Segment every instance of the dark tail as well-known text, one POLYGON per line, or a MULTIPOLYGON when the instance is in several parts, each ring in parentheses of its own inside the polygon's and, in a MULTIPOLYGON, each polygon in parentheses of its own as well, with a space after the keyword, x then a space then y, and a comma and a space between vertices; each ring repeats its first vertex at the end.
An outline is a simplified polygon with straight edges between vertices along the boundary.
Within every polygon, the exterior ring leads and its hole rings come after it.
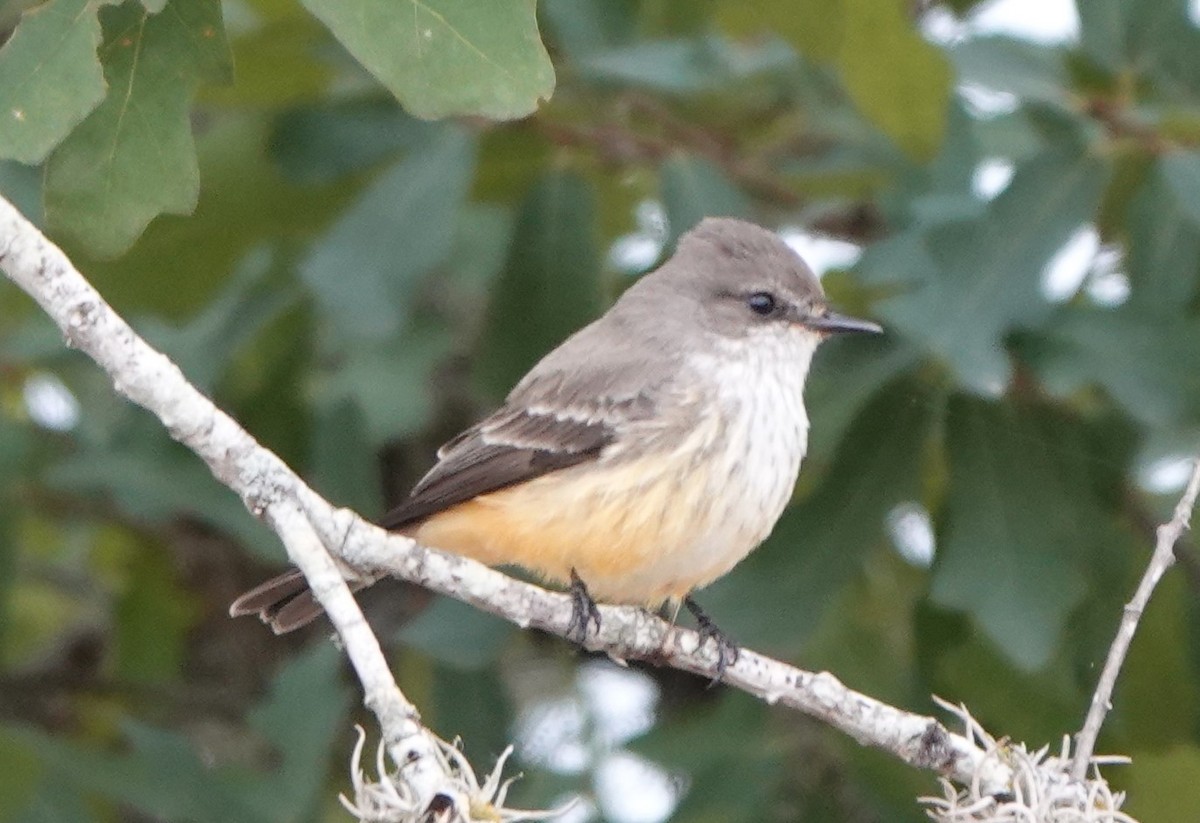
MULTIPOLYGON (((307 586, 306 580, 298 569, 293 569, 283 574, 271 579, 243 594, 232 603, 229 611, 231 616, 256 615, 277 634, 287 633, 308 624, 321 615, 324 611, 307 586)), ((348 581, 353 591, 370 584, 371 580, 348 581)))

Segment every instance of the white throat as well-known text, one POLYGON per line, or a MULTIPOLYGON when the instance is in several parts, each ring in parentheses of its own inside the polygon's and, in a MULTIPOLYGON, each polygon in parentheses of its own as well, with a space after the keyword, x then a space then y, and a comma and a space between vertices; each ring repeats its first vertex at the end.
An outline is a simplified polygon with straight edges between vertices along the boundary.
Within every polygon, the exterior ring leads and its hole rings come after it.
POLYGON ((722 340, 718 351, 689 356, 690 365, 714 393, 711 402, 720 409, 723 424, 714 458, 708 498, 715 509, 709 513, 710 530, 707 539, 692 548, 689 561, 705 571, 701 585, 724 574, 767 537, 791 497, 806 448, 809 423, 803 400, 803 389, 813 355, 822 337, 803 328, 764 327, 739 340, 722 340))

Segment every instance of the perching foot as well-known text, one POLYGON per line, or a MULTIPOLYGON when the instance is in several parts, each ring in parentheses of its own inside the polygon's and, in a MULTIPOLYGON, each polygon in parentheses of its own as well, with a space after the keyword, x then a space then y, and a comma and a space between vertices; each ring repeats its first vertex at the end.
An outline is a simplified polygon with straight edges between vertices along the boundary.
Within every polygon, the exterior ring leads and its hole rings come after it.
POLYGON ((591 596, 585 584, 572 567, 569 591, 572 601, 572 613, 570 622, 567 629, 567 637, 582 646, 586 639, 589 623, 594 624, 595 631, 599 631, 601 624, 601 615, 597 605, 591 596))
POLYGON ((715 642, 717 651, 717 661, 715 675, 709 687, 721 682, 728 667, 736 663, 739 655, 739 648, 713 621, 689 595, 682 601, 697 621, 701 647, 709 638, 715 642))

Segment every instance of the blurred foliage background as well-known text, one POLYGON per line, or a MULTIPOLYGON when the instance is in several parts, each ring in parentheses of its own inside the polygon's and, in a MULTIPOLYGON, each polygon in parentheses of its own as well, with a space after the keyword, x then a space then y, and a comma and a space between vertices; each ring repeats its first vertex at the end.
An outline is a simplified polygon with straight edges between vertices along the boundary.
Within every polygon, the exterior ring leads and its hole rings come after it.
MULTIPOLYGON (((742 215, 782 231, 818 269, 838 306, 886 324, 885 338, 827 343, 810 382, 811 448, 792 506, 768 543, 700 600, 734 638, 911 710, 930 711, 930 693, 966 703, 992 732, 1037 745, 1077 729, 1119 615, 1200 441, 1200 30, 1185 0, 946 0, 541 0, 469 0, 150 0, 104 5, 91 0, 0 2, 0 191, 48 231, 121 313, 251 431, 336 502, 376 516, 427 468, 437 445, 488 408, 538 356, 596 314, 703 214, 742 215)), ((283 564, 282 547, 153 420, 124 402, 12 284, 0 285, 0 820, 338 821, 358 694, 323 626, 278 639, 254 621, 226 618, 229 600, 283 564)), ((559 640, 521 632, 462 606, 384 584, 365 598, 403 687, 439 734, 460 737, 481 770, 512 740, 518 745, 520 805, 585 798, 564 821, 914 821, 933 780, 799 716, 677 673, 586 659, 559 640)), ((1134 757, 1110 773, 1143 823, 1194 819, 1200 774, 1200 554, 1188 542, 1145 616, 1100 747, 1134 757)))

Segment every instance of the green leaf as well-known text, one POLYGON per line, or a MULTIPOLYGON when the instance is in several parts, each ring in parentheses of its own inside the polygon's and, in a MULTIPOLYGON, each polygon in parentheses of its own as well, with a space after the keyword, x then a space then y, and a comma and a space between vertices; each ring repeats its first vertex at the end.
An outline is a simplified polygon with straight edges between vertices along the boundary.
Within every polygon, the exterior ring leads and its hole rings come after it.
POLYGON ((173 0, 169 9, 152 16, 134 2, 102 11, 105 39, 102 54, 109 91, 105 99, 51 155, 46 168, 45 196, 47 222, 51 230, 70 237, 97 255, 116 255, 130 246, 154 217, 163 212, 188 214, 197 206, 199 178, 190 121, 190 102, 198 83, 206 79, 224 79, 229 71, 229 57, 218 0, 173 0))
POLYGON ((1061 50, 1012 37, 994 35, 970 38, 953 47, 950 53, 958 73, 958 82, 974 84, 996 91, 1010 93, 1023 100, 1065 105, 1072 101, 1072 87, 1061 50))
POLYGON ((325 781, 333 751, 330 742, 344 722, 350 702, 350 694, 341 677, 343 663, 341 652, 331 643, 321 643, 291 660, 275 677, 270 693, 249 716, 249 724, 274 745, 279 759, 278 766, 267 779, 258 784, 257 803, 264 817, 282 821, 311 818, 324 797, 325 781))
POLYGON ((1020 166, 1007 189, 991 203, 986 216, 978 221, 934 227, 926 237, 927 249, 936 265, 921 288, 881 304, 880 311, 896 327, 948 361, 960 383, 977 391, 992 391, 1007 384, 1010 368, 1002 343, 1006 331, 1017 326, 1039 326, 1053 309, 1039 292, 1044 266, 1079 226, 1091 220, 1099 206, 1107 175, 1106 166, 1073 147, 1042 154, 1020 166))
POLYGON ((298 290, 291 283, 282 287, 270 277, 277 263, 264 249, 256 249, 249 254, 201 311, 181 325, 168 325, 153 317, 141 319, 137 324, 144 337, 181 367, 190 382, 204 390, 210 390, 229 368, 237 352, 245 347, 271 322, 297 300, 298 290))
POLYGON ((311 389, 314 371, 319 361, 313 349, 316 344, 311 313, 305 306, 284 313, 259 331, 252 344, 239 351, 233 365, 222 377, 220 385, 221 403, 242 426, 287 463, 303 471, 312 452, 313 409, 318 403, 311 389))
POLYGON ((402 627, 395 637, 397 641, 421 650, 438 661, 461 670, 479 670, 495 662, 511 637, 514 627, 508 622, 451 598, 437 598, 432 605, 402 627))
POLYGON ((1046 139, 1038 130, 1035 114, 1037 106, 1031 107, 1020 107, 1013 111, 992 116, 984 120, 972 120, 971 129, 978 141, 980 157, 1006 157, 1018 163, 1036 155, 1045 149, 1046 139))
POLYGON ((100 103, 105 94, 105 81, 97 54, 101 33, 97 15, 98 5, 88 0, 53 0, 25 11, 19 26, 0 50, 0 155, 28 164, 40 163, 55 146, 100 103))
POLYGON ((178 584, 169 558, 162 545, 137 545, 114 615, 116 627, 116 666, 118 676, 131 682, 163 682, 180 675, 186 652, 186 633, 195 619, 197 609, 191 598, 178 584))
POLYGON ((32 786, 35 791, 33 799, 21 813, 3 819, 11 820, 15 823, 94 823, 97 814, 94 806, 90 806, 82 793, 70 786, 65 786, 58 780, 42 779, 32 786))
POLYGON ((558 164, 565 156, 561 147, 528 129, 494 129, 485 131, 481 136, 478 172, 472 186, 472 194, 479 201, 512 208, 519 203, 521 195, 529 189, 539 177, 558 164))
POLYGON ((437 142, 431 142, 382 175, 316 244, 299 272, 316 297, 319 306, 343 339, 381 340, 395 335, 405 324, 415 283, 449 255, 459 212, 465 200, 474 164, 474 140, 463 130, 446 129, 437 142))
MULTIPOLYGON (((17 424, 0 412, 0 664, 13 659, 13 646, 19 642, 29 643, 29 631, 22 631, 21 621, 15 613, 14 591, 18 578, 19 557, 23 552, 23 542, 17 538, 18 511, 24 508, 13 504, 8 491, 17 488, 22 479, 31 474, 32 466, 29 458, 34 440, 31 427, 17 424)), ((0 778, 0 795, 4 794, 3 778, 0 778)))
POLYGON ((795 67, 796 60, 794 52, 778 40, 771 40, 749 47, 738 46, 718 37, 633 42, 627 46, 590 54, 579 61, 578 69, 583 77, 612 84, 636 86, 681 96, 726 90, 735 83, 757 76, 775 73, 781 74, 795 67))
POLYGON ((1147 42, 1142 48, 1144 68, 1141 73, 1166 99, 1175 101, 1192 108, 1200 101, 1200 31, 1190 17, 1184 4, 1175 0, 1161 0, 1171 5, 1160 18, 1161 22, 1155 20, 1156 27, 1145 31, 1142 38, 1147 42))
POLYGON ((925 700, 929 693, 970 695, 972 711, 982 717, 1003 717, 1007 732, 1015 741, 1046 741, 1058 738, 1064 729, 1078 725, 1092 684, 1084 684, 1065 654, 1054 656, 1045 667, 1033 672, 1014 667, 1009 656, 962 615, 942 611, 925 602, 917 613, 915 634, 923 664, 919 679, 925 700))
MULTIPOLYGON (((1075 4, 1080 23, 1080 44, 1084 53, 1099 66, 1111 71, 1120 70, 1129 55, 1126 48, 1128 20, 1126 9, 1128 5, 1124 0, 1084 0, 1075 4)), ((1138 13, 1144 13, 1143 8, 1139 8, 1138 13)), ((1149 4, 1141 3, 1142 7, 1149 4)))
POLYGON ((81 620, 95 619, 95 604, 86 602, 75 590, 49 579, 59 572, 85 574, 94 566, 82 557, 81 547, 96 539, 95 530, 49 514, 36 515, 27 507, 8 505, 9 511, 0 516, 0 572, 5 576, 0 591, 0 668, 13 672, 31 671, 44 662, 46 649, 61 646, 81 620))
POLYGON ((840 443, 827 475, 813 493, 786 512, 769 539, 736 569, 697 597, 717 622, 741 642, 781 653, 794 653, 800 649, 842 587, 859 571, 862 558, 884 539, 887 513, 897 504, 920 497, 920 459, 928 445, 934 410, 928 392, 913 379, 900 379, 879 392, 855 418, 840 443))
POLYGON ((433 408, 434 370, 449 353, 452 340, 444 326, 422 321, 391 340, 375 345, 354 345, 346 348, 335 370, 317 387, 318 406, 338 407, 343 398, 353 402, 362 416, 363 434, 371 446, 379 447, 398 438, 412 435, 429 424, 433 408))
POLYGON ((1139 79, 1158 92, 1197 91, 1195 72, 1198 66, 1194 50, 1200 42, 1193 23, 1189 20, 1186 3, 1181 0, 1140 0, 1136 4, 1120 0, 1079 0, 1076 4, 1081 30, 1080 43, 1083 53, 1097 65, 1113 74, 1122 74, 1139 79))
POLYGON ((314 453, 309 473, 313 487, 325 497, 338 505, 351 508, 366 517, 375 517, 384 510, 376 462, 376 455, 368 438, 363 413, 346 395, 334 395, 333 402, 318 407, 313 432, 314 453))
POLYGON ((435 666, 432 699, 429 714, 434 727, 446 740, 460 735, 465 753, 479 773, 486 774, 494 762, 510 741, 509 732, 510 718, 514 717, 514 707, 509 697, 509 687, 496 668, 471 671, 464 671, 444 666, 435 666))
POLYGON ((804 666, 813 670, 837 672, 839 678, 878 699, 897 705, 907 705, 913 698, 926 699, 922 684, 915 695, 911 674, 915 660, 915 644, 911 628, 912 616, 927 595, 928 579, 927 571, 906 559, 896 550, 893 537, 862 558, 862 570, 849 585, 842 588, 823 617, 805 649, 804 666))
POLYGON ((6 727, 0 725, 0 762, 5 763, 5 769, 0 770, 0 819, 11 820, 16 819, 16 812, 27 807, 38 789, 42 770, 35 756, 21 740, 9 734, 6 727))
POLYGON ((679 716, 666 718, 629 747, 635 752, 674 771, 685 773, 690 779, 687 791, 672 815, 673 819, 711 823, 756 823, 773 818, 770 807, 788 773, 779 754, 786 744, 782 724, 770 722, 769 712, 761 703, 740 692, 728 690, 715 703, 688 704, 679 716))
POLYGON ((910 343, 884 331, 885 335, 850 337, 831 340, 822 345, 814 360, 805 388, 805 400, 810 423, 809 443, 805 458, 809 466, 822 465, 831 458, 842 440, 844 433, 864 406, 888 384, 902 375, 914 371, 920 363, 920 351, 910 343))
MULTIPOLYGON (((327 33, 323 26, 303 9, 289 4, 291 15, 276 17, 249 30, 237 25, 232 45, 232 59, 236 69, 236 83, 218 87, 204 87, 198 99, 206 106, 273 110, 289 104, 304 104, 320 99, 332 84, 336 76, 334 62, 315 58, 315 54, 327 46, 327 33)), ((226 11, 232 20, 236 12, 226 11)))
POLYGON ((6 198, 23 215, 41 230, 42 227, 41 213, 42 195, 42 176, 39 168, 5 160, 0 162, 0 189, 6 198))
POLYGON ((275 274, 285 274, 287 283, 282 290, 297 290, 295 280, 296 255, 339 216, 366 181, 314 189, 290 185, 266 155, 269 122, 263 116, 214 117, 198 141, 200 169, 204 182, 196 212, 187 219, 155 220, 130 251, 113 261, 92 260, 83 249, 74 256, 104 297, 130 315, 155 315, 179 321, 195 316, 234 272, 253 255, 268 251, 276 265, 275 274), (170 271, 180 275, 164 277, 164 261, 170 261, 170 271))
POLYGON ((1200 748, 1193 744, 1180 744, 1165 750, 1157 749, 1126 752, 1132 756, 1132 764, 1120 768, 1129 796, 1128 804, 1123 810, 1143 821, 1181 821, 1190 819, 1195 812, 1195 791, 1200 782, 1200 748))
POLYGON ((444 126, 414 119, 394 102, 389 100, 337 101, 329 105, 297 109, 287 112, 277 120, 271 134, 269 150, 289 179, 302 184, 325 183, 365 169, 397 152, 416 149, 432 144, 444 130, 444 126))
POLYGON ((667 218, 669 232, 665 247, 672 250, 679 237, 698 223, 702 218, 712 216, 749 217, 750 205, 746 196, 724 176, 714 164, 704 158, 678 154, 665 161, 661 168, 661 195, 667 218))
POLYGON ((480 302, 504 266, 514 227, 514 216, 508 209, 493 205, 470 204, 461 212, 452 251, 445 267, 447 285, 462 295, 462 299, 473 304, 480 302))
POLYGON ((251 517, 237 497, 215 481, 206 466, 189 451, 170 440, 157 422, 140 412, 131 410, 132 421, 113 442, 88 446, 58 461, 46 472, 43 479, 48 487, 71 494, 86 495, 107 495, 128 515, 136 520, 166 522, 185 511, 238 539, 247 547, 265 559, 278 560, 278 545, 264 526, 251 517))
MULTIPOLYGON (((867 246, 854 269, 855 276, 859 282, 872 286, 916 288, 927 281, 937 265, 930 253, 923 226, 891 235, 867 246)), ((939 225, 939 220, 932 225, 939 225)))
POLYGON ((1089 307, 1071 307, 1057 314, 1038 341, 1027 344, 1026 355, 1050 391, 1065 396, 1091 384, 1102 386, 1114 401, 1133 418, 1151 426, 1163 427, 1200 420, 1200 373, 1191 365, 1200 361, 1200 323, 1191 319, 1142 313, 1135 305, 1112 310, 1089 307))
POLYGON ((1174 197, 1175 202, 1189 220, 1200 226, 1200 153, 1188 151, 1175 150, 1166 152, 1158 161, 1162 179, 1174 197))
POLYGON ((540 15, 553 35, 554 42, 562 48, 569 56, 577 58, 607 48, 614 48, 628 42, 636 33, 638 5, 634 0, 543 0, 539 8, 540 15))
MULTIPOLYGON (((1109 728, 1119 730, 1128 742, 1121 749, 1151 747, 1158 749, 1194 740, 1193 730, 1200 715, 1200 696, 1196 690, 1197 672, 1189 646, 1194 627, 1194 598, 1183 575, 1168 575, 1161 582, 1141 621, 1122 670, 1118 688, 1117 711, 1109 728)), ((1110 635, 1115 629, 1119 612, 1114 612, 1107 622, 1110 635)), ((1137 583, 1130 579, 1124 592, 1132 592, 1137 583)))
POLYGON ((952 88, 952 71, 941 51, 923 39, 913 27, 906 6, 896 0, 842 0, 842 42, 837 61, 840 77, 849 95, 863 114, 893 140, 902 150, 915 159, 928 159, 935 154, 942 141, 952 88))
POLYGON ((1176 28, 1195 31, 1195 24, 1189 17, 1189 5, 1187 0, 1140 0, 1133 6, 1126 4, 1123 9, 1128 36, 1128 59, 1132 65, 1145 54, 1160 51, 1171 52, 1173 45, 1171 38, 1176 28))
MULTIPOLYGON (((436 407, 435 397, 445 384, 438 371, 447 364, 456 342, 454 325, 429 310, 416 313, 402 332, 388 339, 370 343, 347 341, 335 344, 328 358, 335 366, 318 375, 313 401, 326 425, 337 428, 333 415, 352 414, 363 431, 355 431, 356 448, 377 449, 395 441, 416 434, 429 425, 436 407), (360 434, 364 442, 356 443, 360 434)), ((494 207, 467 206, 461 212, 449 256, 431 283, 446 304, 482 305, 489 285, 502 268, 512 227, 510 216, 494 207)), ((346 500, 357 500, 362 512, 378 512, 376 483, 362 476, 352 481, 344 472, 363 470, 374 462, 364 455, 354 459, 339 453, 335 461, 350 461, 334 474, 344 475, 346 500)), ((350 436, 344 431, 333 438, 350 436)))
MULTIPOLYGON (((843 88, 859 112, 892 141, 890 145, 919 160, 927 160, 937 152, 944 136, 954 77, 943 51, 925 40, 912 26, 912 17, 905 3, 891 0, 766 0, 752 4, 727 0, 719 5, 716 17, 728 32, 754 42, 765 37, 782 37, 808 58, 835 67, 843 88)), ((861 139, 862 126, 855 124, 850 127, 855 139, 861 139)), ((815 128, 816 132, 829 127, 823 122, 815 128)), ((844 143, 834 150, 846 151, 844 143)))
POLYGON ((600 259, 593 230, 595 210, 591 189, 581 177, 567 172, 554 172, 542 177, 527 196, 518 219, 508 261, 496 283, 488 311, 486 326, 475 364, 476 381, 493 397, 503 396, 538 359, 600 313, 599 271, 600 259))
POLYGON ((1096 505, 1076 477, 1067 472, 1058 453, 1045 448, 1055 438, 1052 420, 1031 410, 1018 410, 996 403, 959 396, 949 403, 946 434, 950 475, 937 557, 930 597, 940 605, 970 613, 982 631, 1020 667, 1030 672, 1046 665, 1057 648, 1067 617, 1085 593, 1085 581, 1077 565, 1086 555, 1089 541, 1085 525, 1098 519, 1096 505))
POLYGON ((55 775, 56 780, 70 787, 96 793, 128 804, 161 818, 194 820, 198 823, 240 823, 254 820, 245 791, 233 793, 223 790, 217 775, 202 764, 185 737, 129 722, 124 730, 135 750, 128 754, 118 754, 51 737, 39 731, 25 730, 20 736, 55 775))
MULTIPOLYGON (((19 630, 18 620, 14 612, 12 596, 17 575, 17 546, 11 514, 0 514, 0 661, 8 661, 12 659, 12 646, 17 639, 16 635, 19 630)), ((0 778, 0 795, 3 795, 3 778, 0 778)), ((5 487, 13 481, 7 478, 3 478, 5 487)), ((5 428, 0 425, 0 439, 4 434, 5 428)))
MULTIPOLYGON (((985 204, 976 196, 973 188, 976 169, 984 154, 978 132, 978 120, 969 113, 963 100, 955 98, 948 107, 946 132, 938 153, 923 167, 907 174, 904 183, 893 192, 901 202, 896 205, 903 210, 907 204, 902 200, 914 188, 923 196, 975 201, 971 204, 963 202, 959 207, 963 211, 946 219, 970 219, 976 216, 975 209, 985 204)), ((925 222, 918 216, 917 223, 925 222)))
POLYGON ((64 783, 117 800, 160 818, 192 820, 202 823, 249 823, 309 819, 321 798, 331 750, 328 744, 345 716, 349 697, 339 681, 340 653, 327 643, 296 659, 280 672, 267 699, 251 713, 249 723, 277 747, 279 762, 271 772, 253 779, 246 771, 211 766, 202 759, 191 742, 181 734, 135 723, 126 723, 125 734, 133 751, 117 754, 48 736, 39 731, 21 730, 15 733, 64 783))
POLYGON ((748 736, 758 739, 773 732, 766 722, 768 709, 761 703, 736 690, 726 690, 707 703, 688 710, 679 717, 670 717, 671 705, 666 705, 663 720, 671 722, 653 727, 642 737, 632 742, 630 749, 636 753, 672 769, 689 769, 699 765, 715 764, 745 755, 743 744, 736 734, 711 736, 713 726, 732 730, 744 730, 748 736))
POLYGON ((532 113, 540 100, 548 99, 554 89, 554 70, 538 35, 534 0, 410 0, 401 4, 385 0, 303 0, 305 6, 331 30, 353 56, 414 115, 431 120, 457 115, 479 115, 500 119, 518 118, 532 113))
POLYGON ((769 33, 784 38, 801 53, 813 59, 826 62, 833 61, 838 55, 843 39, 845 13, 843 0, 760 0, 751 4, 739 0, 725 0, 718 5, 716 20, 730 34, 743 38, 757 38, 769 33))
POLYGON ((1143 316, 1178 317, 1187 313, 1200 279, 1200 193, 1192 186, 1200 186, 1200 156, 1193 153, 1170 152, 1157 162, 1130 203, 1126 212, 1127 245, 1126 266, 1132 282, 1128 308, 1143 316))

